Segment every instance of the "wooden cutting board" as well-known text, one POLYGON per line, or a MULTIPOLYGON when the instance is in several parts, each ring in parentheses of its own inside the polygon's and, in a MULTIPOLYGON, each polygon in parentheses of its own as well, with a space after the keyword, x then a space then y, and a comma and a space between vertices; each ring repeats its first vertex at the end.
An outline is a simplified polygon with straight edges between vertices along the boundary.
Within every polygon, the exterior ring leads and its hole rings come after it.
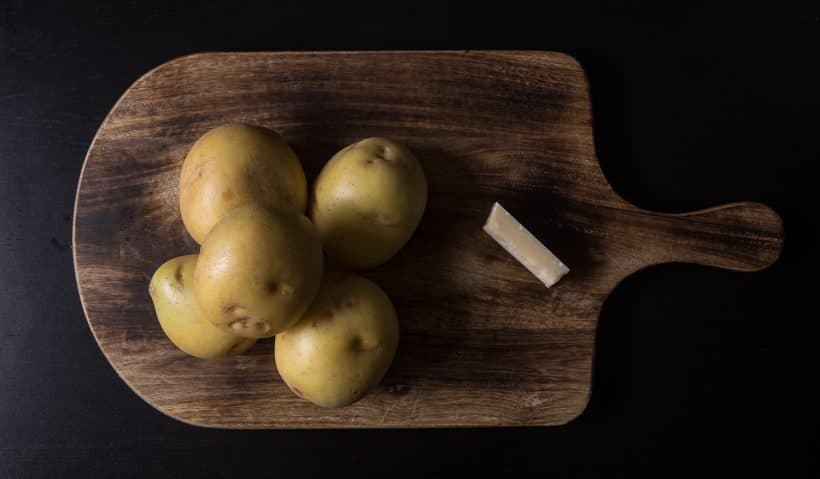
POLYGON ((555 52, 482 52, 212 53, 187 56, 161 65, 133 83, 109 113, 91 145, 79 181, 74 220, 74 257, 78 286, 87 319, 103 353, 123 380, 148 403, 170 416, 191 424, 230 428, 494 426, 564 424, 582 412, 589 399, 596 323, 603 301, 622 279, 647 266, 679 260, 741 271, 756 271, 776 261, 782 245, 782 223, 776 212, 758 203, 737 203, 686 214, 661 214, 640 209, 620 199, 604 178, 594 152, 589 93, 584 73, 575 59, 555 52), (152 273, 165 259, 198 251, 181 223, 176 186, 182 160, 192 142, 210 128, 229 122, 246 122, 276 129, 293 145, 311 180, 335 150, 368 136, 389 136, 406 144, 421 158, 429 183, 429 207, 411 242, 390 262, 365 274, 386 289, 399 313, 401 336, 397 357, 382 384, 358 404, 337 410, 321 409, 292 395, 278 376, 272 356, 272 340, 261 341, 247 355, 214 361, 197 360, 178 351, 163 335, 149 300, 148 285, 152 273), (537 235, 571 268, 571 273, 549 291, 480 229, 494 201, 499 201, 537 235))

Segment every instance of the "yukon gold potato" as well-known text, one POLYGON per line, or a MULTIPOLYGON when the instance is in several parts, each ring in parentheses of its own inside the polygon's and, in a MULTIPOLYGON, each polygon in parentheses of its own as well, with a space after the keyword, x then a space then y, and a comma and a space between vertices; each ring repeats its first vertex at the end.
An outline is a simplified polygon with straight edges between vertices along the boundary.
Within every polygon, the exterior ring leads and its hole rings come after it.
POLYGON ((323 271, 323 258, 320 240, 311 223, 304 215, 281 210, 269 210, 257 204, 248 204, 233 210, 216 225, 203 241, 193 278, 194 292, 209 321, 240 336, 252 338, 270 337, 296 322, 307 309, 318 291, 323 271))
POLYGON ((304 317, 292 327, 278 334, 275 340, 275 361, 280 375, 293 392, 299 396, 323 407, 342 407, 356 402, 381 381, 391 363, 397 348, 399 331, 395 310, 388 296, 373 282, 354 274, 331 272, 325 274, 319 293, 304 317))
POLYGON ((192 290, 192 277, 198 255, 189 255, 171 259, 160 266, 154 274, 150 282, 149 290, 160 325, 167 336, 180 350, 193 356, 205 359, 223 357, 244 352, 254 344, 256 340, 241 337, 218 328, 205 319, 205 315, 194 297, 192 290))
POLYGON ((321 171, 313 186, 313 198, 309 213, 321 237, 326 254, 342 266, 354 269, 373 267, 383 263, 396 254, 409 239, 420 222, 427 200, 427 184, 420 164, 411 152, 399 144, 384 138, 369 138, 344 148, 333 156, 321 171))
POLYGON ((251 202, 258 202, 269 208, 279 208, 303 214, 306 206, 307 192, 306 179, 301 165, 295 153, 277 133, 265 128, 240 124, 229 124, 212 129, 197 140, 187 154, 183 164, 179 181, 179 196, 182 219, 188 231, 197 243, 201 244, 210 229, 226 214, 238 206, 251 202))

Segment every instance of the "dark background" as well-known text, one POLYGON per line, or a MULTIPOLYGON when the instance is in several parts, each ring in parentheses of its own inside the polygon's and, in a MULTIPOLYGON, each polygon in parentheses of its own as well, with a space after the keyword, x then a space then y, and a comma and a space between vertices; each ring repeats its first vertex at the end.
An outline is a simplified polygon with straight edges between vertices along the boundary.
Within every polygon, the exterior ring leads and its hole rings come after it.
POLYGON ((348 471, 367 476, 444 475, 477 471, 531 471, 554 477, 653 472, 662 477, 680 472, 712 475, 818 468, 818 311, 818 163, 820 159, 820 6, 815 0, 762 7, 746 2, 615 3, 565 2, 535 6, 508 1, 481 8, 473 2, 385 2, 359 7, 343 2, 265 2, 260 5, 198 1, 158 3, 135 1, 88 5, 0 0, 0 477, 136 476, 269 474, 334 475, 348 471), (676 213, 738 200, 757 200, 773 206, 784 218, 787 239, 781 260, 763 273, 741 274, 681 264, 657 267, 628 278, 609 298, 600 317, 592 399, 588 411, 569 425, 555 428, 361 431, 219 431, 188 426, 161 415, 131 392, 105 361, 86 324, 75 287, 71 250, 71 218, 76 184, 86 150, 100 122, 122 92, 141 74, 165 61, 191 52, 221 50, 344 50, 349 49, 554 49, 576 55, 589 73, 593 97, 596 143, 603 168, 617 191, 641 207, 676 213))

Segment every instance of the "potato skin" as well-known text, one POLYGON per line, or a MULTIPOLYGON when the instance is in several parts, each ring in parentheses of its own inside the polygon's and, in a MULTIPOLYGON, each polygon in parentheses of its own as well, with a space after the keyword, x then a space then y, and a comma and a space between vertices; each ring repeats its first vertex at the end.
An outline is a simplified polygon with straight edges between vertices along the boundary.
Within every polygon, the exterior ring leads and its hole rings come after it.
POLYGON ((274 131, 262 127, 239 124, 226 124, 210 130, 197 140, 186 155, 179 178, 179 196, 181 215, 186 228, 196 242, 201 244, 210 229, 226 214, 237 207, 250 202, 258 202, 269 208, 280 208, 304 214, 307 200, 307 185, 305 175, 297 156, 284 140, 274 131))
POLYGON ((352 269, 361 269, 374 267, 385 262, 397 253, 410 238, 421 220, 427 201, 427 184, 421 165, 411 152, 399 144, 384 138, 368 138, 347 147, 335 154, 322 169, 314 184, 309 214, 321 237, 326 254, 341 266, 352 269))
POLYGON ((310 308, 298 323, 277 335, 275 341, 275 362, 280 375, 295 394, 322 407, 335 408, 346 406, 356 402, 379 383, 389 368, 397 349, 399 330, 395 309, 387 295, 374 283, 358 275, 348 273, 330 272, 325 274, 319 293, 310 308))
POLYGON ((224 331, 207 321, 204 313, 197 302, 192 291, 192 280, 193 272, 198 256, 193 254, 168 260, 155 271, 150 282, 149 290, 160 325, 167 336, 179 349, 188 354, 203 359, 219 358, 241 353, 252 347, 257 340, 244 338, 224 331))
POLYGON ((202 243, 200 254, 193 276, 194 292, 208 320, 214 324, 243 337, 259 338, 272 336, 296 322, 307 309, 318 291, 323 271, 323 258, 320 239, 309 220, 303 215, 281 210, 269 210, 258 204, 248 204, 233 210, 216 225, 202 243))

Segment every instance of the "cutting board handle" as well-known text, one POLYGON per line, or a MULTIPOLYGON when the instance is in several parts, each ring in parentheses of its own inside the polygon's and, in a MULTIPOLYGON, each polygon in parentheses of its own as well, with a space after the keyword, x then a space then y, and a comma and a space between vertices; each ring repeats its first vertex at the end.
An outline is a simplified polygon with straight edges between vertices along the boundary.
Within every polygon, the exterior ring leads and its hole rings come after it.
POLYGON ((652 223, 659 229, 651 233, 661 241, 648 243, 647 249, 653 252, 652 257, 656 263, 675 262, 686 262, 739 271, 756 271, 768 267, 778 259, 783 246, 783 223, 779 215, 766 205, 752 202, 739 202, 681 214, 650 213, 656 217, 652 223))

